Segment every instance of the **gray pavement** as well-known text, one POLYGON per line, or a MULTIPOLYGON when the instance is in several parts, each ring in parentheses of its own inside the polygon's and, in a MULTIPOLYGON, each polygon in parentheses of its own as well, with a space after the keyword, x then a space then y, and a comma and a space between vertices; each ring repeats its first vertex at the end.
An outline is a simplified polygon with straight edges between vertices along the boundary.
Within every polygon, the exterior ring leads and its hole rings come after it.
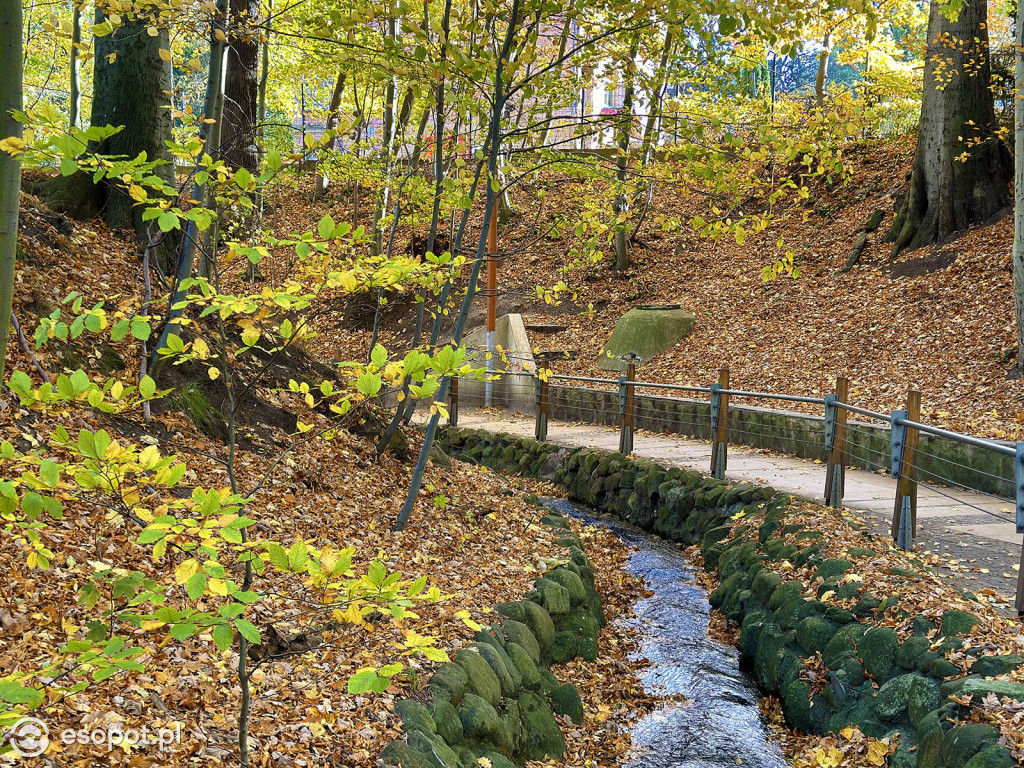
MULTIPOLYGON (((915 537, 915 553, 935 569, 1005 610, 1012 608, 1022 550, 1022 536, 1015 531, 1013 502, 978 493, 921 483, 918 495, 918 530, 915 537)), ((825 466, 820 463, 741 446, 729 446, 726 477, 771 486, 780 491, 821 503, 825 479, 825 466)), ((844 506, 862 525, 865 536, 888 537, 893 511, 896 483, 887 475, 848 468, 846 472, 844 506)), ((710 465, 711 443, 688 438, 640 432, 634 438, 634 454, 663 463, 707 471, 710 465)), ((578 423, 549 422, 548 440, 557 444, 619 450, 619 429, 578 423)), ((459 425, 533 437, 534 419, 494 409, 460 411, 459 425)))

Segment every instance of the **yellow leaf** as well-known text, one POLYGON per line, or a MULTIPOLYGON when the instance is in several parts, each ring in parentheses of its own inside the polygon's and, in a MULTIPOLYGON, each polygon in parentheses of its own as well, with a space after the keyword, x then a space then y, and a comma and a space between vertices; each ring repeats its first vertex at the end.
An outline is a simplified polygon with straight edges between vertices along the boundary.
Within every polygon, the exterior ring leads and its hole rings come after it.
POLYGON ((175 579, 178 584, 184 584, 194 575, 198 572, 199 568, 198 560, 191 558, 178 565, 175 569, 175 579))
POLYGON ((201 338, 196 338, 192 345, 192 352, 204 359, 209 356, 209 348, 206 342, 201 338))
POLYGON ((888 752, 888 745, 882 742, 874 742, 868 746, 866 757, 869 764, 875 766, 884 766, 888 752))
POLYGON ((211 593, 216 595, 225 596, 228 594, 228 588, 227 584, 224 580, 217 578, 211 578, 208 583, 208 587, 211 593))
POLYGON ((213 366, 208 368, 208 375, 211 380, 215 380, 219 377, 220 373, 219 369, 213 366))
POLYGON ((171 62, 172 58, 171 53, 169 50, 161 48, 159 51, 159 56, 163 61, 167 62, 171 62))

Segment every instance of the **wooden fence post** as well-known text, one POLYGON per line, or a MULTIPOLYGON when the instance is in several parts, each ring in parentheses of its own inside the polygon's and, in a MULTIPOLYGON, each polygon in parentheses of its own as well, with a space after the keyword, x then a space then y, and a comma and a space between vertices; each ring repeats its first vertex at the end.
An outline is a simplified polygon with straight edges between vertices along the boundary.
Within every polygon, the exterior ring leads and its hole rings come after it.
POLYGON ((449 415, 448 422, 450 426, 457 426, 458 422, 458 382, 459 380, 457 376, 452 376, 449 391, 449 415))
POLYGON ((826 395, 826 436, 827 470, 824 497, 826 506, 840 507, 844 496, 845 474, 845 466, 847 451, 846 441, 848 412, 835 404, 848 402, 849 380, 845 377, 838 377, 835 395, 826 395))
POLYGON ((901 418, 908 421, 920 422, 921 410, 921 392, 916 390, 909 390, 906 411, 893 411, 893 475, 897 482, 897 486, 891 532, 893 538, 902 549, 913 549, 913 540, 916 534, 917 491, 916 468, 913 462, 919 439, 919 430, 898 423, 901 418))
POLYGON ((711 385, 711 415, 712 437, 711 473, 716 478, 720 479, 724 478, 727 465, 728 395, 721 392, 729 389, 729 367, 722 367, 719 372, 719 383, 711 385))
POLYGON ((633 383, 636 378, 636 358, 633 354, 626 357, 627 364, 626 375, 619 378, 620 388, 620 399, 621 427, 619 452, 627 456, 632 453, 634 444, 635 418, 635 400, 633 383))
POLYGON ((535 381, 537 410, 535 429, 535 439, 541 442, 546 441, 547 437, 548 418, 549 408, 549 390, 547 378, 538 377, 535 381))

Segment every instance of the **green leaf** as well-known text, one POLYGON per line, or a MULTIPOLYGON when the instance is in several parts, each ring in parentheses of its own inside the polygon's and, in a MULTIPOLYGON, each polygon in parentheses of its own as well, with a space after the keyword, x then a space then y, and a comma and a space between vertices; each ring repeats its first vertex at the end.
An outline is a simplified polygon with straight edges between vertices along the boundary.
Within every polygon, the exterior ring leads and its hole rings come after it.
MULTIPOLYGON (((376 690, 381 679, 377 674, 376 669, 368 668, 359 671, 349 678, 347 686, 347 690, 349 694, 357 694, 364 693, 376 690)), ((383 678, 388 682, 387 678, 383 678)))
POLYGON ((304 569, 308 561, 308 550, 304 542, 300 539, 295 542, 288 550, 288 562, 289 568, 293 571, 300 571, 304 569))
POLYGON ((235 638, 230 625, 225 623, 217 625, 213 631, 213 639, 218 649, 222 651, 228 650, 231 646, 235 638))
POLYGON ((53 461, 45 458, 41 460, 39 472, 40 479, 49 487, 54 488, 58 486, 60 479, 60 467, 53 461))
POLYGON ((242 190, 247 189, 252 184, 253 179, 250 173, 244 168, 239 168, 235 171, 234 178, 235 182, 242 190))
POLYGON ((130 324, 130 329, 133 336, 140 341, 147 341, 150 337, 152 332, 150 323, 142 317, 132 317, 130 324))
POLYGON ((197 625, 193 622, 175 624, 170 630, 170 634, 175 638, 179 640, 184 640, 195 635, 197 630, 197 625))
POLYGON ((387 574, 386 566, 379 560, 374 560, 370 565, 368 569, 367 577, 371 584, 375 586, 381 586, 387 574))
POLYGON ((275 566, 278 570, 286 572, 290 570, 289 562, 287 554, 281 545, 275 542, 272 542, 267 545, 267 549, 271 564, 275 566))
POLYGON ((258 628, 250 622, 244 619, 236 619, 234 622, 235 627, 242 636, 251 643, 257 645, 261 643, 261 637, 258 628))
POLYGON ((385 348, 381 344, 376 344, 371 352, 371 362, 379 368, 383 368, 386 364, 387 360, 387 353, 385 348))
POLYGON ((327 239, 333 236, 335 228, 335 224, 333 220, 330 216, 325 214, 318 224, 317 231, 321 238, 327 239))
POLYGON ((159 227, 162 232, 169 232, 176 229, 180 229, 180 220, 177 214, 170 211, 166 211, 160 215, 157 221, 159 227))
POLYGON ((61 175, 66 177, 73 175, 78 172, 79 169, 76 161, 72 158, 61 158, 60 167, 61 175))
POLYGON ((186 583, 186 590, 190 599, 196 600, 206 592, 207 586, 207 577, 201 570, 191 576, 186 583))
POLYGON ((156 386, 155 381, 148 375, 141 378, 139 385, 139 392, 142 397, 147 399, 153 397, 156 391, 156 386))
POLYGON ((358 378, 356 382, 356 387, 359 392, 367 397, 375 397, 381 389, 382 383, 380 375, 368 373, 363 373, 358 378))

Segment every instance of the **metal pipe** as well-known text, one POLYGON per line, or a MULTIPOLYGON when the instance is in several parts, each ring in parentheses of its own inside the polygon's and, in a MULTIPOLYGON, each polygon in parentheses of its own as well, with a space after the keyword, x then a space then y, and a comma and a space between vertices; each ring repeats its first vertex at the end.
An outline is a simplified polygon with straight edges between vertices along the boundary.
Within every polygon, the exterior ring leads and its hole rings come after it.
POLYGON ((634 383, 634 387, 647 387, 651 388, 690 392, 711 393, 710 387, 703 387, 687 385, 661 384, 659 383, 638 381, 634 383))
POLYGON ((841 402, 837 402, 835 407, 867 417, 876 419, 888 422, 890 419, 890 414, 881 413, 862 408, 848 403, 841 402))
POLYGON ((921 431, 934 436, 946 438, 984 449, 992 450, 998 453, 1009 456, 1016 456, 1016 448, 1011 445, 998 443, 980 438, 970 436, 919 423, 906 418, 898 418, 897 423, 902 426, 921 431))
POLYGON ((613 379, 607 379, 587 377, 582 377, 562 375, 554 375, 549 378, 565 381, 577 381, 584 382, 601 383, 618 385, 618 381, 613 379))
POLYGON ((732 390, 720 389, 721 394, 725 395, 785 401, 825 405, 825 398, 820 398, 808 397, 744 391, 740 390, 732 390))

